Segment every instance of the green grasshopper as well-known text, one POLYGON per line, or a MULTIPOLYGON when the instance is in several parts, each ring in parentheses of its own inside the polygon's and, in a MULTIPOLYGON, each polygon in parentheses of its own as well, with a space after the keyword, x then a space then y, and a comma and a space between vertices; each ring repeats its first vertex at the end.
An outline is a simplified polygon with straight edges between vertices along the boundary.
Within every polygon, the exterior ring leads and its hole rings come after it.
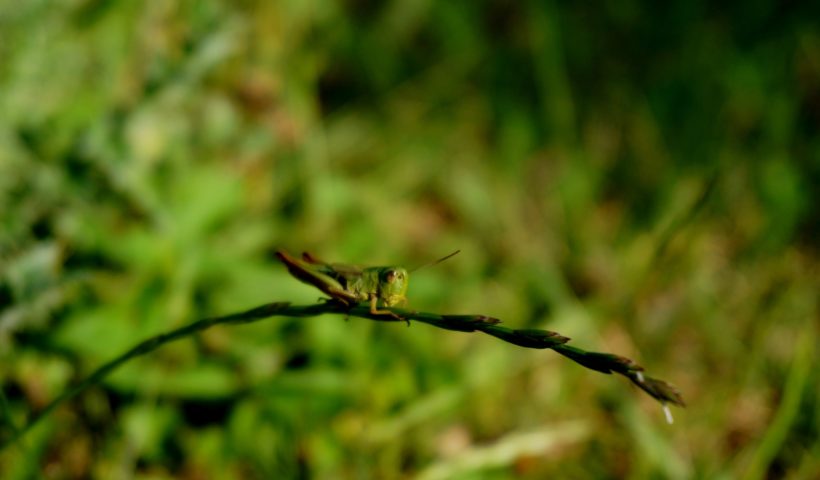
MULTIPOLYGON (((302 254, 302 259, 295 258, 280 249, 276 255, 285 265, 292 276, 305 283, 314 286, 330 297, 346 306, 352 306, 360 303, 369 302, 371 314, 389 316, 401 320, 400 316, 389 310, 379 308, 380 303, 384 308, 407 304, 406 296, 410 272, 417 270, 421 267, 409 271, 403 267, 389 266, 368 267, 324 262, 306 252, 302 254)), ((459 253, 458 250, 450 254, 425 266, 437 264, 459 253)))

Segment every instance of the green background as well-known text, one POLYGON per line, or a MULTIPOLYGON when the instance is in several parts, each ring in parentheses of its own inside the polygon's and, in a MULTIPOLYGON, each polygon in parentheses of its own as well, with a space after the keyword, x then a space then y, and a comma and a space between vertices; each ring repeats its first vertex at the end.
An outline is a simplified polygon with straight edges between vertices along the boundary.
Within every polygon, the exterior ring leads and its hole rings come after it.
POLYGON ((626 355, 680 388, 690 407, 674 410, 676 424, 668 427, 657 404, 622 378, 590 372, 549 351, 524 350, 484 335, 329 316, 310 319, 279 318, 244 326, 217 327, 134 360, 45 419, 19 443, 0 452, 1 478, 416 478, 819 478, 820 469, 820 376, 818 372, 820 255, 820 8, 765 0, 712 6, 702 2, 584 4, 575 2, 427 1, 150 2, 91 0, 56 1, 0 1, 0 354, 2 438, 71 384, 141 340, 191 321, 275 301, 314 302, 320 293, 291 278, 273 255, 278 247, 343 262, 415 266, 460 248, 460 256, 411 276, 410 307, 428 311, 491 315, 516 328, 547 328, 569 336, 577 347, 626 355))

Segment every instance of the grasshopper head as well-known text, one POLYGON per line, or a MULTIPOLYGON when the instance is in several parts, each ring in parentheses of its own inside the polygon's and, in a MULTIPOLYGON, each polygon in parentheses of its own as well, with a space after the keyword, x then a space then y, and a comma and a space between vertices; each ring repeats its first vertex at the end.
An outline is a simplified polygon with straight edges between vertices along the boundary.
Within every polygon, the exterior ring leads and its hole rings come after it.
POLYGON ((408 284, 408 273, 406 269, 398 267, 387 267, 379 274, 379 296, 385 306, 390 307, 405 301, 408 284))

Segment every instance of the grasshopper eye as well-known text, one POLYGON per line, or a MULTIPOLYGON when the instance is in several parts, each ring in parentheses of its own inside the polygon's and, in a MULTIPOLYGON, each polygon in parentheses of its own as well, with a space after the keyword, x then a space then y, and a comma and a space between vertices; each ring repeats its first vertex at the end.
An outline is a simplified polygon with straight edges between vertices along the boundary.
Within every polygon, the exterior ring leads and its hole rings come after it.
POLYGON ((390 270, 386 272, 385 277, 386 282, 391 283, 395 280, 397 276, 397 272, 393 270, 390 270))

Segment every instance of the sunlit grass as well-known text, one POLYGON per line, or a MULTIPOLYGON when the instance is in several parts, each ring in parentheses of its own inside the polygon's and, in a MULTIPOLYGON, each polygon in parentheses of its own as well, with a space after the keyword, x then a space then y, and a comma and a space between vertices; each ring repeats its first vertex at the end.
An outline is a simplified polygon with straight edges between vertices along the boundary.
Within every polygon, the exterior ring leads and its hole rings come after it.
POLYGON ((410 309, 503 317, 509 327, 560 331, 585 349, 623 354, 682 389, 689 405, 669 428, 652 399, 612 379, 481 336, 326 318, 313 322, 287 318, 235 328, 217 327, 137 359, 59 408, 0 458, 0 477, 15 479, 36 475, 108 478, 118 471, 161 477, 391 478, 448 471, 491 478, 814 477, 820 474, 816 360, 818 304, 818 179, 815 99, 820 51, 814 12, 801 5, 788 14, 759 15, 743 6, 709 13, 680 2, 658 12, 561 6, 396 2, 382 6, 348 6, 289 1, 257 5, 76 2, 61 4, 26 2, 0 6, 0 359, 3 437, 96 369, 142 339, 180 328, 185 322, 274 300, 313 303, 317 293, 291 280, 272 255, 280 247, 353 263, 417 265, 459 248, 461 257, 423 272, 409 286, 410 309))

